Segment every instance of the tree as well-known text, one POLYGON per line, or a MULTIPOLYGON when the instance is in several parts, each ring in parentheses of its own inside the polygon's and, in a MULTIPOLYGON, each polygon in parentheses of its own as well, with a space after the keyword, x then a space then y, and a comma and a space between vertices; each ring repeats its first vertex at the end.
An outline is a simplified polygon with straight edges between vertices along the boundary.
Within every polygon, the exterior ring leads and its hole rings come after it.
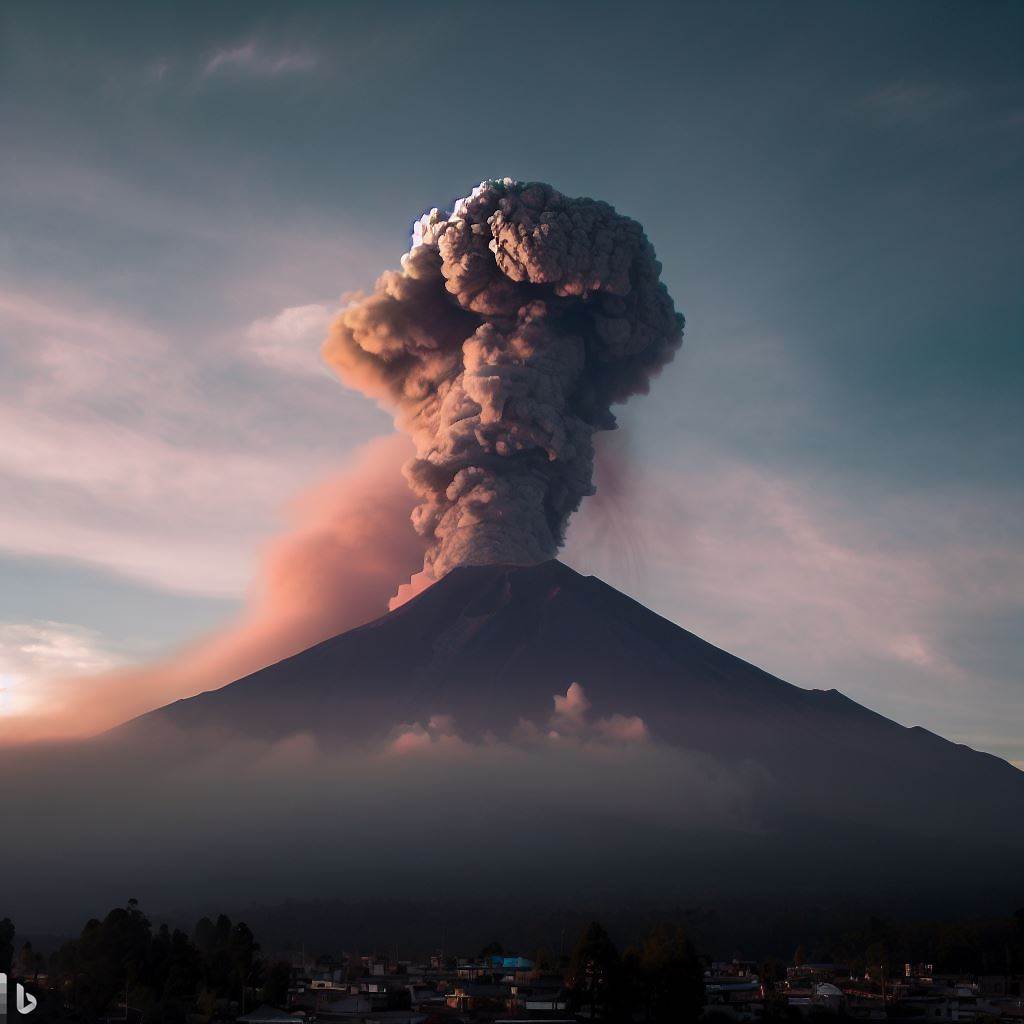
POLYGON ((0 923, 0 972, 9 973, 11 969, 14 955, 14 940, 16 932, 13 922, 8 918, 4 918, 0 923))
POLYGON ((228 945, 228 950, 236 979, 242 982, 246 981, 252 973, 259 947, 252 932, 244 922, 239 922, 231 929, 228 945))
POLYGON ((193 941, 200 952, 205 956, 210 954, 216 949, 217 936, 216 929, 210 918, 205 916, 197 922, 193 932, 193 941))
MULTIPOLYGON (((121 1013, 121 1002, 127 997, 133 1015, 138 1012, 148 1024, 181 1024, 191 1017, 210 1020, 220 1000, 244 1000, 251 993, 261 992, 267 1002, 286 1003, 290 972, 287 964, 268 965, 260 956, 260 948, 249 928, 243 923, 234 924, 223 914, 215 922, 205 917, 196 924, 194 941, 182 931, 162 925, 155 930, 134 899, 124 907, 112 910, 103 920, 89 920, 76 940, 64 943, 51 957, 53 999, 71 1009, 71 1021, 90 1022, 121 1013)), ((39 969, 39 959, 26 944, 20 963, 39 969)), ((48 1006, 41 1020, 62 1019, 59 1007, 48 1006)))
POLYGON ((348 959, 345 969, 345 980, 351 983, 357 981, 365 975, 365 967, 361 958, 357 955, 353 955, 348 959))
POLYGON ((150 923, 138 908, 137 901, 129 900, 127 907, 111 910, 102 922, 96 919, 88 921, 76 942, 65 944, 53 960, 70 979, 75 1002, 88 1016, 97 1017, 124 998, 126 989, 137 983, 145 983, 149 962, 151 935, 150 923))
POLYGON ((759 964, 758 975, 766 990, 772 990, 780 983, 786 980, 786 972, 785 967, 779 960, 774 957, 770 957, 759 964))
POLYGON ((645 1006, 645 980, 643 974, 642 955, 641 950, 635 947, 630 947, 622 954, 619 965, 619 981, 616 987, 616 1004, 623 1009, 628 1007, 630 1017, 636 1017, 635 1008, 645 1006))
POLYGON ((274 962, 266 972, 263 987, 260 994, 261 1001, 270 1005, 284 1007, 287 1001, 291 975, 290 965, 286 962, 278 960, 274 962))
POLYGON ((145 979, 149 1004, 145 1019, 168 1024, 182 1020, 187 1016, 196 1000, 196 994, 202 975, 201 955, 195 946, 183 932, 176 929, 172 932, 167 926, 162 925, 152 943, 149 968, 145 979))
POLYGON ((553 970, 555 965, 555 958, 551 950, 546 947, 540 947, 535 951, 533 959, 535 966, 538 971, 545 972, 553 970))
POLYGON ((786 995, 782 984, 786 979, 786 970, 784 965, 773 956, 759 964, 758 973, 764 996, 764 1013, 766 1018, 780 1017, 784 1016, 788 1004, 786 995))
POLYGON ((653 929, 643 944, 639 959, 644 1004, 646 1011, 645 1019, 653 1024, 662 1024, 682 1020, 696 1020, 700 1015, 704 1001, 703 969, 695 950, 680 926, 661 923, 653 929))
POLYGON ((619 955, 605 930, 597 921, 592 921, 583 931, 570 960, 569 983, 573 991, 575 1005, 580 1008, 587 1008, 591 1019, 611 1019, 618 1008, 619 982, 619 955))
POLYGON ((40 973, 45 970, 45 959, 43 955, 35 952, 30 941, 26 941, 23 945, 18 958, 18 973, 22 978, 31 979, 36 982, 40 973))

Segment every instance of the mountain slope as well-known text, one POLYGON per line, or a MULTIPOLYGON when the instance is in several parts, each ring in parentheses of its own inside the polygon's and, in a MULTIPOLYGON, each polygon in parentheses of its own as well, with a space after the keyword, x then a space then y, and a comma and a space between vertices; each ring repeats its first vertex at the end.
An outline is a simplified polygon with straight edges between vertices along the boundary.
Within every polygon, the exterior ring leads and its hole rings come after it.
POLYGON ((602 914, 616 908, 704 906, 747 924, 801 911, 826 919, 842 905, 848 913, 1007 913, 1024 898, 1024 774, 995 758, 887 720, 838 693, 794 687, 697 638, 595 579, 553 562, 526 568, 498 566, 459 569, 398 610, 217 690, 171 704, 87 743, 0 752, 0 805, 13 823, 0 846, 0 877, 13 879, 6 914, 93 913, 131 893, 153 906, 216 907, 326 900, 431 900, 499 923, 514 913, 542 918, 560 907, 602 914), (575 681, 585 689, 586 702, 554 704, 575 681))
POLYGON ((167 725, 189 732, 208 730, 271 741, 296 733, 313 734, 323 745, 385 741, 404 723, 425 723, 434 715, 452 715, 461 736, 509 738, 523 718, 542 727, 551 719, 554 697, 576 681, 583 686, 594 716, 640 716, 650 739, 710 756, 728 764, 753 764, 773 782, 777 815, 841 813, 844 820, 934 828, 951 823, 948 811, 938 815, 936 807, 955 808, 956 828, 1024 816, 1024 775, 1000 759, 948 742, 920 728, 903 728, 834 691, 804 690, 776 678, 702 640, 597 580, 554 561, 531 567, 488 566, 460 568, 398 610, 219 689, 171 704, 122 727, 113 734, 124 740, 167 725))

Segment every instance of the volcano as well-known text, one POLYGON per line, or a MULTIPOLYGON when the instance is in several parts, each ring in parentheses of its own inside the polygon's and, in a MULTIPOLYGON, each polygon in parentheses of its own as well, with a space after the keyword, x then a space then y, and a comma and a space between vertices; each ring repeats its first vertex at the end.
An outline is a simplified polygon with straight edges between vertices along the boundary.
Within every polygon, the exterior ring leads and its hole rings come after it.
POLYGON ((698 753, 724 765, 753 765, 775 793, 778 813, 890 826, 924 828, 930 833, 1024 834, 1024 774, 1001 759, 946 740, 920 727, 902 727, 834 690, 805 689, 789 684, 710 644, 593 577, 581 575, 556 560, 529 567, 498 565, 461 567, 397 610, 218 689, 173 703, 118 728, 110 738, 139 739, 156 730, 244 737, 270 743, 294 734, 313 735, 321 745, 384 742, 404 723, 424 723, 439 715, 452 719, 463 737, 506 739, 523 723, 547 723, 554 698, 574 683, 583 688, 591 714, 641 720, 645 739, 698 753))
POLYGON ((603 583, 552 560, 528 567, 497 565, 457 568, 403 607, 223 687, 155 710, 86 743, 0 757, 0 800, 14 820, 32 823, 5 836, 0 873, 27 881, 11 896, 26 914, 92 912, 131 891, 155 907, 291 907, 284 920, 323 918, 323 934, 337 936, 346 914, 416 931, 416 942, 437 943, 429 921, 542 921, 563 908, 639 914, 664 906, 712 908, 732 937, 796 912, 802 930, 813 912, 834 921, 836 907, 942 915, 1008 912, 1024 898, 1024 774, 998 758, 888 720, 835 691, 797 688, 707 643, 603 583))

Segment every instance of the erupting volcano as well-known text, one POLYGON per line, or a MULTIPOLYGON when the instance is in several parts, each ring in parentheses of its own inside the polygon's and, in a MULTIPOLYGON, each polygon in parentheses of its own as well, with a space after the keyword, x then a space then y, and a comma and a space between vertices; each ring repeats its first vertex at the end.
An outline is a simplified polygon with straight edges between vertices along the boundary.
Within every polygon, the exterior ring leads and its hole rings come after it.
MULTIPOLYGON (((702 640, 603 583, 556 561, 570 517, 594 487, 594 436, 617 425, 612 407, 644 392, 682 344, 683 319, 659 278, 660 266, 640 225, 598 201, 567 198, 546 184, 486 181, 446 213, 433 210, 418 222, 400 270, 385 272, 370 295, 354 298, 333 325, 323 353, 343 382, 382 402, 415 446, 404 472, 417 502, 411 518, 425 548, 424 568, 372 622, 363 608, 331 637, 223 687, 164 706, 61 755, 59 790, 76 810, 99 784, 110 787, 111 815, 82 840, 74 813, 51 818, 53 849, 80 849, 95 860, 87 876, 120 887, 143 860, 166 900, 192 898, 202 884, 242 900, 353 895, 360 872, 390 893, 458 898, 495 892, 494 879, 516 878, 523 899, 635 899, 857 900, 865 892, 948 906, 950 872, 965 906, 1010 899, 1024 862, 1024 774, 999 759, 885 719, 836 691, 792 686, 702 640)), ((298 544, 304 564, 325 565, 332 586, 303 590, 283 565, 274 577, 324 638, 332 631, 324 613, 360 553, 356 541, 330 547, 340 523, 329 519, 298 544)), ((346 514, 360 522, 380 512, 392 492, 378 487, 346 514)), ((7 853, 7 874, 25 873, 36 846, 26 842, 7 853)), ((37 813, 29 787, 0 795, 18 813, 37 813)), ((374 563, 375 605, 392 584, 374 563)), ((413 543, 405 503, 396 519, 413 543)), ((418 564, 418 545, 399 573, 418 564)))
MULTIPOLYGON (((878 850, 888 850, 897 876, 921 853, 921 835, 949 856, 961 851, 965 824, 1018 849, 1024 841, 1024 819, 1007 820, 1006 809, 1024 804, 1024 775, 1000 760, 882 718, 835 691, 796 688, 718 649, 602 583, 554 560, 573 512, 594 489, 594 434, 617 426, 612 406, 644 392, 681 345, 683 322, 659 277, 660 266, 640 225, 598 201, 567 198, 547 184, 487 180, 445 214, 435 209, 418 221, 400 270, 384 273, 372 294, 355 298, 334 323, 323 353, 342 381, 383 402, 416 446, 404 473, 418 501, 411 520, 427 545, 423 571, 402 587, 388 614, 224 687, 155 711, 109 734, 114 744, 165 736, 233 738, 273 745, 300 734, 326 750, 359 749, 371 756, 471 755, 498 749, 526 764, 554 748, 612 760, 628 748, 634 764, 675 752, 656 771, 672 826, 739 829, 741 850, 758 836, 794 863, 821 863, 822 850, 844 842, 843 872, 871 871, 878 850)), ((648 784, 639 781, 626 805, 649 800, 648 784)), ((706 848, 721 858, 721 837, 706 848)))
POLYGON ((659 278, 661 267, 640 225, 601 201, 567 198, 548 185, 505 180, 484 182, 446 214, 434 209, 418 221, 401 270, 382 274, 373 294, 354 302, 337 318, 323 355, 344 381, 396 411, 396 426, 412 436, 417 453, 405 473, 420 502, 413 515, 414 526, 429 541, 420 588, 459 565, 507 563, 528 566, 554 557, 563 542, 568 519, 593 490, 594 433, 617 426, 611 406, 647 391, 650 381, 671 359, 682 341, 683 319, 659 278))

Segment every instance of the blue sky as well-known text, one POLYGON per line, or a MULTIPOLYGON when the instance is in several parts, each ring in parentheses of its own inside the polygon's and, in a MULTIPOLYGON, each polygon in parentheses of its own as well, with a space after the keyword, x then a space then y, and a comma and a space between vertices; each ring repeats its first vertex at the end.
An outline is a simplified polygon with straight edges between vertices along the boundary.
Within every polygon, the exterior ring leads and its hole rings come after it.
POLYGON ((317 363, 317 343, 344 293, 367 286, 406 249, 412 220, 493 175, 548 180, 568 194, 602 197, 645 225, 688 326, 684 350, 646 399, 624 407, 618 447, 628 452, 628 480, 614 510, 584 510, 565 556, 716 643, 802 686, 834 687, 897 719, 1024 762, 1022 438, 1022 153, 1024 142, 1023 10, 1014 3, 273 4, 84 5, 9 3, 0 17, 0 109, 5 127, 0 254, 0 656, 8 711, 51 698, 55 678, 160 655, 231 618, 251 585, 263 545, 281 530, 288 502, 391 426, 386 415, 337 384, 317 363))

